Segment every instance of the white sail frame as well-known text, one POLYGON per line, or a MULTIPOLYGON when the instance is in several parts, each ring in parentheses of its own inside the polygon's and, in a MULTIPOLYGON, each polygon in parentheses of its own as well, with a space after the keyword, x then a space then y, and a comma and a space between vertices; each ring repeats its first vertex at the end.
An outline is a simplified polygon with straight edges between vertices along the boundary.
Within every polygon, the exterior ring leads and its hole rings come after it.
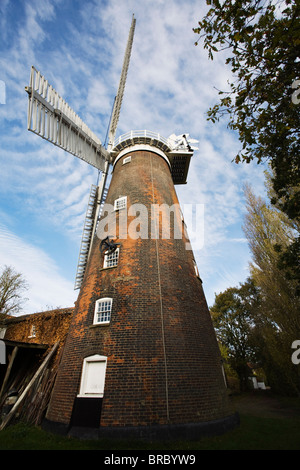
POLYGON ((85 161, 101 171, 104 170, 106 162, 111 160, 110 154, 101 144, 100 139, 96 136, 57 92, 40 72, 32 65, 29 86, 25 88, 29 96, 28 113, 28 129, 36 134, 77 157, 85 161))

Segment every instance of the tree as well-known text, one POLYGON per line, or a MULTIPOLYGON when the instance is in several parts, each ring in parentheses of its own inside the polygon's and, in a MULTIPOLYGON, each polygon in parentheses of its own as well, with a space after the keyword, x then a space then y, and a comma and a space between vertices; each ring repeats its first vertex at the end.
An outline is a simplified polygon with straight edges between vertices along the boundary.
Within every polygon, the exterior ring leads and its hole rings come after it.
POLYGON ((252 312, 259 300, 258 292, 252 280, 248 279, 244 284, 241 284, 239 288, 229 288, 217 295, 216 295, 214 304, 210 310, 217 337, 222 347, 225 347, 227 352, 227 360, 230 366, 238 375, 240 382, 241 388, 245 390, 247 383, 247 378, 249 374, 248 362, 255 360, 255 354, 251 344, 252 316, 252 312))
MULTIPOLYGON (((272 184, 275 192, 272 201, 293 220, 300 220, 300 166, 299 162, 300 146, 300 62, 299 58, 300 36, 300 5, 298 0, 239 0, 206 0, 210 8, 193 32, 200 36, 196 44, 202 40, 211 60, 216 52, 227 51, 226 64, 230 64, 233 75, 228 91, 220 91, 220 102, 208 110, 208 119, 214 122, 224 115, 229 117, 228 127, 237 131, 243 147, 235 157, 235 163, 270 160, 273 172, 272 184)), ((297 280, 300 288, 300 239, 298 234, 293 243, 281 251, 278 261, 282 268, 290 267, 290 277, 297 280)))
POLYGON ((26 300, 23 296, 23 292, 28 289, 27 283, 21 274, 16 272, 12 267, 5 266, 2 271, 0 278, 0 317, 10 314, 11 315, 18 313, 21 310, 23 302, 26 300))
MULTIPOLYGON (((286 247, 291 244, 295 235, 294 224, 284 213, 261 198, 254 195, 250 187, 246 185, 245 192, 247 212, 245 216, 244 231, 247 238, 252 255, 252 261, 250 265, 250 278, 238 287, 230 288, 216 296, 211 312, 212 317, 218 339, 221 344, 221 351, 226 348, 227 360, 232 369, 236 371, 243 387, 248 374, 247 361, 254 362, 262 367, 273 390, 286 394, 300 395, 300 386, 297 368, 292 362, 291 358, 293 341, 300 339, 300 299, 297 293, 297 282, 289 276, 285 269, 279 269, 278 264, 279 254, 276 246, 286 247)), ((269 176, 266 182, 270 198, 272 195, 272 189, 269 176)))
POLYGON ((273 388, 286 393, 300 393, 297 371, 291 360, 291 346, 294 340, 300 338, 300 298, 297 294, 297 282, 289 277, 284 269, 279 269, 278 264, 279 255, 277 245, 284 247, 289 246, 293 240, 294 234, 293 225, 288 217, 283 212, 268 204, 261 198, 254 195, 250 188, 246 187, 245 192, 247 203, 247 212, 245 216, 244 231, 247 238, 252 255, 252 262, 250 266, 251 277, 260 294, 260 301, 259 308, 253 310, 252 319, 254 326, 252 338, 255 338, 256 344, 264 361, 264 367, 273 388))
POLYGON ((260 288, 263 301, 267 306, 268 316, 282 331, 289 332, 293 335, 298 334, 300 338, 300 298, 296 295, 297 286, 296 282, 287 276, 285 270, 278 269, 278 260, 279 256, 277 248, 278 245, 285 247, 289 246, 293 239, 294 235, 293 228, 289 219, 284 213, 269 205, 261 198, 255 196, 249 187, 245 187, 245 191, 247 211, 243 228, 245 234, 252 254, 252 262, 250 266, 251 277, 256 285, 260 288))

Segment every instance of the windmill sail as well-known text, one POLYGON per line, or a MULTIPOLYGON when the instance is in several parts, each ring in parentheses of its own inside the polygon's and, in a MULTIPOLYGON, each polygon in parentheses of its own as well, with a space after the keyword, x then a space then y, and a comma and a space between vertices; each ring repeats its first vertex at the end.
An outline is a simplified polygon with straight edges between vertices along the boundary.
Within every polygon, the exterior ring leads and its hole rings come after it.
POLYGON ((111 120, 109 129, 108 134, 108 150, 112 150, 113 143, 116 133, 121 107, 122 102, 125 88, 126 81, 129 65, 132 47, 134 35, 136 20, 133 16, 128 38, 123 64, 119 85, 113 108, 111 120))
POLYGON ((48 82, 43 75, 32 66, 29 87, 25 88, 29 95, 28 116, 28 130, 33 132, 68 152, 85 161, 95 167, 99 170, 103 171, 105 166, 105 162, 110 160, 110 156, 106 149, 101 145, 101 141, 96 136, 48 82))

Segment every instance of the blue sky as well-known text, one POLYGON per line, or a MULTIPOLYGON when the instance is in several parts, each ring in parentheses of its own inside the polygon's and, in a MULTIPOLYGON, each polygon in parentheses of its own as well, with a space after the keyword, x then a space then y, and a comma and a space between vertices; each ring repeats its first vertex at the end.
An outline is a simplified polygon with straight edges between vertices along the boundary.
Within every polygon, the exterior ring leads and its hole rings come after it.
POLYGON ((82 231, 90 187, 97 182, 97 170, 37 136, 27 130, 27 95, 24 89, 29 83, 30 69, 32 64, 39 70, 100 139, 104 142, 114 97, 117 90, 129 28, 133 13, 137 21, 131 59, 117 136, 134 129, 148 129, 167 137, 172 134, 188 133, 200 142, 191 162, 187 185, 175 187, 181 204, 204 204, 204 245, 195 255, 209 306, 213 304, 215 294, 246 280, 250 255, 242 229, 245 206, 243 184, 249 183, 257 195, 264 195, 264 167, 254 164, 237 165, 231 162, 240 147, 237 135, 227 129, 225 120, 216 125, 207 122, 205 112, 218 101, 218 89, 228 89, 227 81, 231 75, 221 56, 209 61, 201 45, 193 46, 197 36, 191 31, 206 11, 206 2, 198 0, 142 0, 84 0, 0 0, 0 80, 6 89, 0 100, 0 266, 11 265, 27 279, 29 287, 23 313, 31 313, 57 307, 72 307, 79 292, 73 290, 82 231))

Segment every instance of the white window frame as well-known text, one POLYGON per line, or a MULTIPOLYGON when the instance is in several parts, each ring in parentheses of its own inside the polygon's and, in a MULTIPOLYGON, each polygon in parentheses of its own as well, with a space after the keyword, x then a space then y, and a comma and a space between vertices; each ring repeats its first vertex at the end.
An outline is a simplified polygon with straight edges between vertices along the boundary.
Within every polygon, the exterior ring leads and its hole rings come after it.
POLYGON ((109 325, 111 316, 113 299, 109 298, 105 297, 107 298, 102 298, 97 300, 95 306, 94 316, 93 323, 95 325, 109 325), (99 312, 99 305, 104 304, 104 309, 105 307, 105 303, 109 303, 110 304, 109 315, 109 320, 107 320, 99 321, 98 318, 99 313, 106 313, 103 311, 104 312, 99 312))
POLYGON ((199 271, 195 260, 193 260, 194 267, 195 273, 198 278, 200 278, 199 271))
POLYGON ((107 356, 95 355, 84 358, 83 363, 81 378, 80 389, 78 397, 97 398, 102 398, 104 395, 105 380, 107 361, 107 356), (101 364, 100 373, 99 375, 99 369, 91 370, 96 363, 101 364), (91 389, 91 385, 94 381, 95 391, 94 393, 91 389))
POLYGON ((128 156, 124 158, 122 164, 123 162, 123 165, 128 163, 131 162, 131 156, 128 156))
POLYGON ((30 332, 30 336, 29 334, 28 338, 35 338, 36 336, 36 327, 33 323, 33 325, 31 325, 30 332))
POLYGON ((124 196, 120 197, 114 201, 114 209, 115 211, 123 209, 127 207, 127 196, 124 196))
POLYGON ((105 269, 115 267, 118 265, 119 257, 119 249, 118 247, 115 251, 109 254, 104 254, 104 259, 103 268, 105 269))

